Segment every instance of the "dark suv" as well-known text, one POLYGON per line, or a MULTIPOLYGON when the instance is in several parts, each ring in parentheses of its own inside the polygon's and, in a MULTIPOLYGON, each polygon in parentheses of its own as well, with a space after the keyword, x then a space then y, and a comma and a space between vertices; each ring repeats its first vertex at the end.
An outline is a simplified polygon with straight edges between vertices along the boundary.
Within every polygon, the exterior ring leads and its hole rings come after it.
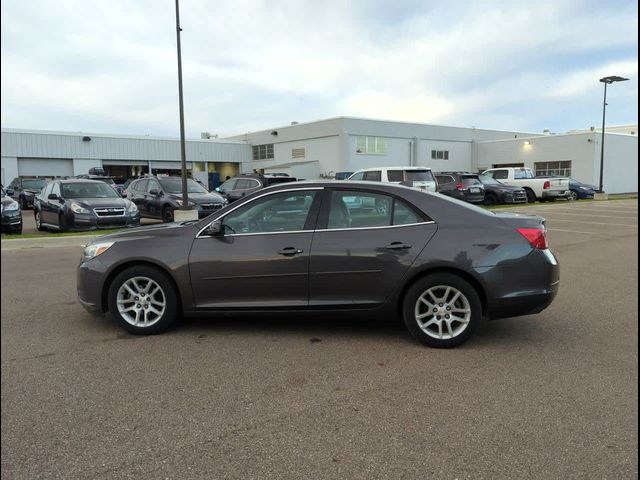
POLYGON ((17 177, 10 183, 6 189, 14 199, 18 201, 21 209, 26 209, 33 206, 34 202, 34 198, 48 182, 48 179, 44 178, 27 178, 17 177))
MULTIPOLYGON (((158 177, 150 177, 138 179, 130 183, 127 189, 127 198, 136 204, 142 217, 161 219, 166 222, 174 222, 174 210, 182 208, 182 182, 181 177, 174 176, 158 177)), ((227 200, 215 192, 208 192, 202 185, 191 179, 187 179, 187 191, 189 202, 189 206, 197 208, 199 218, 204 218, 227 204, 227 200)))
POLYGON ((232 178, 224 182, 221 186, 216 189, 220 194, 230 202, 237 200, 258 190, 277 183, 292 182, 298 180, 294 177, 279 175, 244 174, 240 176, 232 178))
POLYGON ((483 203, 485 198, 485 190, 484 186, 479 180, 477 175, 466 172, 440 172, 434 174, 438 183, 438 191, 442 194, 461 200, 473 203, 483 203))

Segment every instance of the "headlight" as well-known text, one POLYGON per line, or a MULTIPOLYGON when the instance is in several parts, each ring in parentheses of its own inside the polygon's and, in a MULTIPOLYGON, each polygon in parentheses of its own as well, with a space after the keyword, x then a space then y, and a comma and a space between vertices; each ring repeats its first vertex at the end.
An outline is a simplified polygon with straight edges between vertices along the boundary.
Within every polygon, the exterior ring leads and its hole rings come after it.
POLYGON ((74 213, 79 214, 89 214, 90 212, 89 210, 74 202, 70 203, 70 208, 74 213))
POLYGON ((111 247, 115 242, 97 242, 99 243, 90 244, 85 247, 83 255, 83 261, 87 261, 103 253, 111 247))
POLYGON ((127 212, 132 214, 137 212, 138 210, 136 204, 130 201, 128 201, 127 204, 127 212))
POLYGON ((14 211, 19 209, 19 205, 17 201, 16 203, 14 200, 14 202, 8 205, 4 208, 4 210, 9 211, 14 211))
MULTIPOLYGON (((177 199, 175 200, 178 205, 181 206, 183 205, 183 201, 181 199, 177 199)), ((188 202, 188 206, 194 206, 196 205, 195 202, 189 201, 188 202)))

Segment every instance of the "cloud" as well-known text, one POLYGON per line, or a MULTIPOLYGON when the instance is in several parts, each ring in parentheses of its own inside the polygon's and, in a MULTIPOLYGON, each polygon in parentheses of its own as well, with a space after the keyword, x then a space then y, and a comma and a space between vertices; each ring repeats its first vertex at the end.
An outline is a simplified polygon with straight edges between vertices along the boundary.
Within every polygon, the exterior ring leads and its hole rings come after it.
MULTIPOLYGON (((615 123, 637 122, 637 5, 631 2, 605 4, 575 1, 505 2, 342 1, 220 1, 192 0, 181 2, 186 127, 192 137, 204 130, 229 135, 288 123, 338 115, 344 115, 508 129, 570 129, 592 124, 601 106, 599 77, 611 74, 630 76, 631 81, 614 89, 625 105, 608 114, 615 123)), ((87 130, 87 125, 106 131, 178 135, 174 3, 122 0, 96 2, 28 0, 2 3, 2 126, 11 127, 87 130)))

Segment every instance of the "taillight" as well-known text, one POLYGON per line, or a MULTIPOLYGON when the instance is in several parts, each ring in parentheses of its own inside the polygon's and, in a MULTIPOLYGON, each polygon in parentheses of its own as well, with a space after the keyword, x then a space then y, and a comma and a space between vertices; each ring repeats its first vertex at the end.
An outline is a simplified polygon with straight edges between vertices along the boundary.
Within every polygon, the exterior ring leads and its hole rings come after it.
POLYGON ((550 181, 545 181, 543 185, 543 189, 549 189, 550 187, 550 181))
POLYGON ((460 183, 457 183, 455 186, 456 189, 459 190, 463 190, 464 188, 464 184, 460 183))
POLYGON ((532 247, 538 249, 548 249, 548 244, 546 236, 546 230, 543 228, 517 228, 518 232, 524 237, 528 240, 532 247))

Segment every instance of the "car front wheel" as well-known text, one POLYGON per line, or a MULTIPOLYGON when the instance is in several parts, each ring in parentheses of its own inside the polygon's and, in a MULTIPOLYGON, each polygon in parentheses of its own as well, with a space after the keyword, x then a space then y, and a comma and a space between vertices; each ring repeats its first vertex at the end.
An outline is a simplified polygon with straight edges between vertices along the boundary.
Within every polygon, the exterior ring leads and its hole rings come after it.
POLYGON ((170 223, 174 221, 174 215, 173 210, 169 207, 165 207, 162 212, 162 218, 163 222, 168 223, 170 223))
POLYGON ((42 226, 41 215, 41 214, 39 210, 35 210, 34 215, 35 225, 37 230, 39 231, 43 231, 46 229, 42 226))
POLYGON ((571 190, 566 196, 567 200, 572 201, 574 201, 578 199, 578 195, 575 191, 571 190))
POLYGON ((160 333, 168 329, 176 320, 178 313, 178 300, 177 293, 172 283, 164 273, 152 266, 134 266, 127 269, 118 274, 110 285, 108 295, 109 310, 123 329, 133 334, 153 334, 160 333))
POLYGON ((412 285, 405 296, 403 304, 403 315, 405 324, 412 335, 420 342, 431 347, 442 348, 448 348, 458 346, 469 339, 480 322, 482 317, 482 308, 479 296, 473 287, 460 277, 447 273, 437 273, 421 278, 412 285))

